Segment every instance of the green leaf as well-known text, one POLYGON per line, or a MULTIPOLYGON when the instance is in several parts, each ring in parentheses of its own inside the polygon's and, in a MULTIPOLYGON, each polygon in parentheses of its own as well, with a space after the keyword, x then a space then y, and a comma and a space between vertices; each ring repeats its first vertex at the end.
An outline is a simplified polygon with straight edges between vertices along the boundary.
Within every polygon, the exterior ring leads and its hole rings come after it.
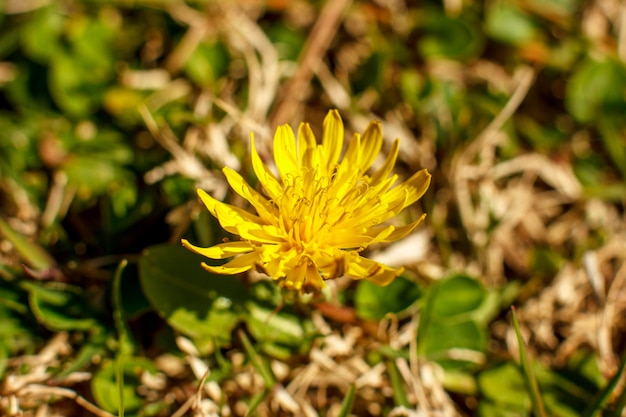
POLYGON ((410 407, 411 405, 408 399, 407 395, 400 372, 397 368, 395 361, 388 359, 386 363, 392 389, 394 401, 397 406, 410 407))
POLYGON ((214 339, 220 346, 230 342, 232 331, 242 317, 245 302, 249 295, 245 287, 234 277, 219 276, 208 273, 200 265, 205 259, 177 245, 159 245, 147 249, 139 260, 140 281, 145 294, 155 310, 175 329, 199 342, 206 342, 214 339))
MULTIPOLYGON (((592 417, 596 415, 610 399, 615 392, 615 389, 620 381, 626 369, 626 355, 622 360, 619 368, 615 375, 610 379, 606 386, 597 392, 592 401, 589 402, 587 407, 586 407, 581 415, 583 417, 592 417)), ((623 403, 620 407, 616 407, 614 416, 621 416, 624 405, 623 403)), ((622 389, 622 392, 618 401, 618 402, 626 400, 626 390, 622 389)))
POLYGON ((624 145, 624 133, 622 128, 626 128, 626 119, 621 120, 621 126, 619 120, 616 120, 612 117, 601 117, 598 122, 598 126, 602 142, 609 157, 613 162, 615 166, 622 174, 622 178, 626 179, 626 148, 624 145))
POLYGON ((96 106, 96 102, 95 97, 88 94, 84 88, 84 75, 73 56, 60 52, 52 57, 51 67, 49 74, 49 85, 51 95, 58 106, 64 111, 73 116, 85 116, 95 110, 96 106))
POLYGON ((97 155, 77 155, 67 160, 62 166, 62 170, 67 176, 68 184, 78 187, 80 196, 86 199, 94 195, 100 195, 110 191, 117 185, 132 183, 133 179, 132 174, 128 171, 113 163, 109 160, 97 155))
POLYGON ((461 18, 451 18, 440 12, 431 10, 425 14, 422 20, 422 27, 425 33, 423 37, 418 43, 417 47, 422 56, 427 58, 442 57, 458 60, 464 60, 478 56, 483 49, 484 41, 482 34, 474 25, 461 18))
POLYGON ((1 338, 0 341, 0 379, 3 379, 5 374, 9 359, 11 356, 9 345, 9 341, 5 338, 1 338))
POLYGON ((253 366, 257 372, 262 377, 266 387, 271 390, 276 383, 276 378, 271 368, 265 359, 257 353, 245 332, 239 330, 239 337, 243 344, 246 352, 253 366))
POLYGON ((25 290, 29 291, 29 302, 31 309, 37 320, 47 328, 54 331, 73 330, 89 330, 98 326, 98 322, 92 315, 91 309, 86 303, 86 296, 84 292, 81 288, 57 282, 46 283, 30 282, 23 282, 22 284, 25 290))
POLYGON ((245 317, 246 325, 251 335, 255 340, 255 347, 272 356, 286 361, 295 353, 303 354, 309 351, 313 338, 318 335, 311 319, 298 313, 293 306, 287 303, 281 294, 279 287, 272 282, 265 280, 254 283, 250 290, 251 299, 245 303, 247 313, 245 317))
POLYGON ((471 320, 458 322, 438 322, 434 323, 426 330, 421 347, 423 353, 430 359, 436 361, 445 368, 452 369, 466 364, 479 363, 484 362, 485 358, 483 353, 486 349, 487 339, 487 335, 484 327, 471 320))
POLYGON ((130 412, 138 410, 142 405, 144 401, 137 393, 137 388, 141 385, 140 376, 142 372, 155 372, 154 366, 151 361, 145 358, 125 358, 122 365, 123 379, 123 384, 119 382, 116 374, 118 370, 118 361, 106 361, 102 366, 94 375, 91 381, 91 390, 96 403, 105 410, 112 413, 117 413, 120 409, 122 405, 120 401, 120 392, 124 406, 124 410, 130 412))
POLYGON ((277 21, 267 28, 266 33, 272 42, 282 60, 296 62, 303 48, 306 41, 306 32, 299 31, 295 31, 290 23, 284 23, 280 21, 277 21))
POLYGON ((204 87, 212 87, 218 79, 225 74, 229 61, 229 57, 226 48, 220 43, 206 44, 208 43, 200 43, 191 55, 185 65, 185 71, 189 78, 198 85, 204 87))
POLYGON ((112 293, 113 314, 113 318, 118 338, 119 346, 117 354, 120 356, 129 356, 135 351, 135 345, 129 328, 128 327, 122 304, 122 299, 121 282, 124 270, 128 262, 124 259, 118 266, 118 267, 113 278, 112 293))
POLYGON ((371 282, 364 280, 359 282, 355 292, 355 303, 357 315, 364 319, 371 319, 376 320, 384 318, 389 313, 399 313, 405 310, 416 302, 421 297, 421 291, 416 284, 403 277, 399 277, 386 286, 382 287, 371 282))
POLYGON ((511 2, 493 1, 487 11, 486 24, 486 33, 493 38, 501 42, 518 46, 529 42, 535 39, 538 34, 538 25, 529 15, 523 12, 511 2))
POLYGON ((480 373, 477 380, 480 392, 483 396, 493 404, 497 405, 509 411, 523 412, 524 414, 529 410, 531 405, 529 396, 527 392, 524 380, 518 366, 512 362, 507 362, 488 369, 480 373))
MULTIPOLYGON (((480 373, 477 378, 479 391, 482 398, 479 405, 479 415, 489 417, 493 416, 530 415, 533 408, 524 373, 515 362, 505 362, 488 368, 480 373)), ((545 404, 546 414, 561 417, 577 417, 591 400, 596 389, 593 383, 589 387, 588 373, 588 360, 586 364, 569 363, 567 367, 558 371, 554 371, 543 368, 540 364, 535 364, 532 371, 541 387, 541 395, 545 404)), ((595 362, 597 358, 590 358, 591 362, 595 362)))
POLYGON ((271 392, 270 390, 266 390, 256 393, 248 402, 248 409, 246 410, 245 417, 253 415, 256 410, 261 403, 268 397, 271 392))
POLYGON ((46 270, 52 267, 55 263, 54 259, 40 246, 38 244, 27 239, 22 235, 16 232, 6 223, 4 219, 0 218, 0 236, 2 236, 9 241, 27 264, 35 270, 46 270))
POLYGON ((64 22, 63 16, 56 7, 43 7, 33 13, 27 24, 21 31, 21 35, 20 40, 26 55, 40 63, 45 63, 49 61, 53 55, 57 54, 62 49, 61 44, 61 39, 64 22))
POLYGON ((426 295, 420 319, 418 334, 418 352, 430 359, 436 361, 446 369, 460 369, 484 362, 487 340, 487 320, 493 315, 495 302, 489 297, 487 292, 479 282, 466 275, 455 275, 439 281, 433 284, 426 295))
POLYGON ((348 392, 341 403, 341 407, 336 417, 348 417, 351 413, 354 403, 355 396, 356 392, 356 385, 351 385, 348 392))
POLYGON ((575 69, 566 86, 565 105, 569 112, 579 121, 583 123, 593 123, 600 117, 613 117, 617 120, 625 121, 626 103, 624 99, 626 92, 626 69, 622 63, 614 59, 606 58, 602 60, 586 59, 575 69))
POLYGON ((511 311, 513 319, 513 324, 518 342, 520 355, 520 359, 524 377, 531 402, 535 416, 540 417, 547 417, 544 404, 533 370, 532 365, 527 355, 524 342, 521 333, 516 313, 514 307, 512 307, 511 311))
POLYGON ((487 294, 482 284, 475 279, 465 275, 456 275, 450 278, 445 279, 437 283, 433 286, 429 300, 430 313, 438 319, 467 314, 477 310, 485 299, 487 294))

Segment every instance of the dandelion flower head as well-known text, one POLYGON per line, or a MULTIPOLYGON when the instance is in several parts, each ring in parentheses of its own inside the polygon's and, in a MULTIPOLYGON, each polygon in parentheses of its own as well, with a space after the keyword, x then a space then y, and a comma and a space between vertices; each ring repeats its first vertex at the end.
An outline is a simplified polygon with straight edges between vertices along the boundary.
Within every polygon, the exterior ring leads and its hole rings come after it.
POLYGON ((398 155, 399 141, 395 141, 383 164, 371 174, 367 174, 383 144, 381 124, 376 121, 371 122, 362 135, 355 133, 349 142, 344 155, 340 160, 344 142, 344 125, 337 110, 331 110, 324 120, 322 143, 318 144, 309 124, 303 122, 299 127, 297 137, 288 125, 278 127, 274 137, 274 158, 279 176, 274 175, 258 154, 251 134, 251 157, 253 169, 264 192, 253 189, 235 170, 224 168, 223 173, 234 191, 249 202, 257 214, 252 214, 238 207, 218 201, 202 190, 197 191, 200 199, 225 230, 239 236, 240 240, 221 243, 208 248, 198 247, 183 239, 182 244, 192 251, 212 259, 233 258, 220 266, 202 265, 207 271, 218 274, 238 274, 254 268, 266 274, 287 289, 305 292, 317 292, 325 287, 325 281, 346 275, 354 279, 366 279, 381 285, 386 285, 403 272, 403 268, 393 268, 361 256, 366 248, 375 243, 396 241, 408 235, 424 219, 424 215, 407 225, 397 227, 386 222, 418 200, 426 191, 430 183, 430 175, 425 169, 417 172, 405 181, 397 185, 398 176, 391 173, 398 155))

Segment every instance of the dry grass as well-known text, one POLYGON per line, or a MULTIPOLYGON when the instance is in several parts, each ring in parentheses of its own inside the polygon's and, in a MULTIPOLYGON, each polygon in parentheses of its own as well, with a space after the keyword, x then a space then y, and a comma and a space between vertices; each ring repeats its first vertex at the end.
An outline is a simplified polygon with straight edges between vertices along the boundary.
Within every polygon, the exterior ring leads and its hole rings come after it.
MULTIPOLYGON (((500 150, 508 137, 502 130, 535 85, 539 68, 526 64, 510 69, 495 61, 480 60, 464 67, 444 60, 431 65, 427 71, 465 86, 478 83, 508 96, 506 104, 481 132, 453 150, 446 161, 436 160, 431 125, 414 130, 414 115, 401 104, 381 111, 376 93, 364 94, 354 103, 345 80, 370 48, 360 18, 376 7, 399 33, 404 29, 402 11, 409 7, 404 1, 378 1, 371 6, 353 6, 349 0, 328 3, 317 16, 307 1, 271 2, 283 16, 293 16, 295 26, 312 28, 298 63, 284 61, 256 20, 265 6, 258 1, 209 2, 203 12, 179 2, 153 4, 187 26, 186 33, 163 61, 163 68, 147 71, 125 71, 120 78, 128 88, 159 87, 140 110, 146 126, 156 141, 172 155, 169 161, 145 174, 146 183, 155 183, 170 175, 183 175, 220 199, 226 195, 227 185, 216 167, 227 166, 240 170, 243 163, 234 143, 248 147, 248 131, 254 131, 263 155, 268 157, 272 132, 277 123, 318 122, 327 106, 340 109, 352 131, 361 131, 371 117, 382 120, 386 143, 401 137, 400 167, 405 175, 421 166, 433 171, 436 181, 430 192, 429 219, 414 238, 380 250, 375 256, 406 265, 411 275, 424 282, 438 280, 453 270, 481 278, 486 286, 496 288, 516 280, 520 283, 518 313, 531 355, 550 368, 564 365, 581 346, 598 354, 600 370, 607 378, 616 372, 624 342, 626 299, 626 218, 621 204, 586 196, 567 159, 576 141, 567 144, 561 160, 530 149, 506 159, 500 150), (207 91, 194 92, 191 84, 181 74, 181 68, 197 44, 208 38, 221 38, 238 61, 231 78, 221 82, 218 95, 207 91), (194 115, 208 123, 190 126, 184 137, 176 137, 164 122, 155 120, 152 115, 168 102, 191 95, 194 115), (558 270, 550 276, 536 276, 531 262, 538 246, 559 254, 558 270), (352 36, 343 44, 335 37, 340 27, 352 36), (331 56, 335 66, 330 69, 327 57, 331 56), (247 89, 245 100, 238 92, 247 89)), ((400 350, 414 342, 420 311, 415 309, 407 320, 389 320, 375 324, 352 320, 342 323, 314 311, 313 320, 321 335, 307 356, 288 363, 274 360, 270 364, 279 382, 256 410, 258 416, 296 415, 313 416, 322 408, 335 416, 350 385, 357 387, 354 415, 383 415, 383 404, 391 404, 393 396, 387 361, 371 367, 365 359, 383 343, 400 350)), ((227 354, 234 367, 231 378, 219 385, 212 381, 195 390, 211 371, 187 340, 177 340, 185 359, 163 356, 155 359, 160 380, 145 382, 145 396, 162 398, 179 408, 174 415, 215 416, 245 415, 248 399, 264 390, 263 382, 242 352, 234 349, 227 354)), ((109 416, 82 395, 90 373, 74 372, 61 379, 53 378, 47 369, 58 367, 74 354, 66 333, 58 333, 37 354, 10 359, 0 395, 0 405, 10 416, 79 415, 83 412, 109 416), (50 403, 51 397, 67 400, 50 403)), ((442 371, 435 364, 413 357, 394 361, 412 408, 396 407, 389 416, 451 416, 472 413, 472 401, 461 405, 444 389, 442 371)), ((623 2, 598 0, 584 5, 582 26, 600 51, 607 42, 618 41, 621 56, 626 55, 623 2), (607 26, 619 25, 619 38, 612 39, 607 26)), ((52 188, 46 211, 37 214, 15 194, 12 199, 21 212, 12 216, 11 223, 27 235, 31 226, 68 205, 52 188)), ((491 325, 493 354, 517 358, 518 347, 513 331, 504 315, 491 325)), ((171 241, 178 241, 199 207, 192 203, 170 211, 171 241)), ((7 249, 1 255, 5 264, 17 262, 7 249)), ((451 13, 463 5, 452 1, 444 3, 451 13)), ((441 124, 449 117, 442 107, 441 124)), ((4 7, 17 7, 14 1, 4 7)))

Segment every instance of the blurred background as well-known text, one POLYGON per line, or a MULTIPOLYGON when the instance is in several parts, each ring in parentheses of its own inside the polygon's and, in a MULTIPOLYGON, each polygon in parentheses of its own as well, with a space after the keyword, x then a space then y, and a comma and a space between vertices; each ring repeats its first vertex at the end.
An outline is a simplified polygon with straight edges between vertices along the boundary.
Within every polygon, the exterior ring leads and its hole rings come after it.
POLYGON ((621 415, 626 399, 622 385, 626 270, 626 3, 616 0, 405 1, 399 0, 78 1, 6 0, 0 4, 0 272, 0 410, 7 415, 112 415, 124 407, 127 415, 294 415, 493 416, 548 415, 621 415), (399 220, 406 223, 427 212, 427 220, 406 240, 370 250, 369 256, 407 271, 389 287, 338 279, 324 302, 311 304, 252 274, 238 277, 213 277, 198 266, 202 259, 179 248, 182 236, 207 247, 227 236, 195 199, 196 187, 230 203, 246 207, 228 188, 220 168, 230 166, 255 185, 249 158, 249 134, 253 131, 262 157, 269 162, 275 126, 309 121, 318 137, 327 110, 338 109, 349 133, 363 131, 371 119, 381 120, 385 142, 381 161, 396 137, 402 142, 396 171, 402 179, 425 167, 434 175, 429 192, 399 220), (531 365, 520 367, 520 347, 511 322, 510 306, 515 304, 531 365), (528 368, 534 369, 540 400, 527 386, 528 368))

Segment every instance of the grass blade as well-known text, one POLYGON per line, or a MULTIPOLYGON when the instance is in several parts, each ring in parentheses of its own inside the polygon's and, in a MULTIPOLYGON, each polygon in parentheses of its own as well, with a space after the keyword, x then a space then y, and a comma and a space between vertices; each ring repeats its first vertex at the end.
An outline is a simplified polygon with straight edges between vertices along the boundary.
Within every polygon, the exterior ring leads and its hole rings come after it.
POLYGON ((250 359, 253 366, 263 379, 265 383, 266 388, 272 389, 276 383, 276 379, 271 369, 267 363, 254 349, 247 335, 243 331, 239 331, 239 336, 243 344, 247 354, 250 359))
POLYGON ((26 263, 35 270, 39 271, 49 269, 55 265, 55 262, 51 255, 42 247, 36 243, 30 241, 20 234, 14 231, 4 219, 0 218, 0 236, 4 236, 4 238, 8 240, 26 263))
POLYGON ((268 396, 270 392, 268 389, 264 391, 256 394, 252 397, 250 401, 249 406, 245 414, 245 417, 247 417, 251 415, 255 412, 257 408, 268 396))
POLYGON ((129 262, 125 259, 120 262, 113 278, 112 289, 113 319, 118 337, 119 348, 118 355, 132 355, 134 348, 134 344, 124 316, 122 303, 121 280, 124 270, 128 263, 129 262))
MULTIPOLYGON (((626 356, 622 361, 617 373, 610 379, 606 386, 597 393, 581 415, 581 417, 592 417, 596 415, 611 397, 614 390, 620 380, 626 369, 626 356)), ((616 412, 615 416, 621 416, 621 409, 623 409, 624 405, 623 401, 626 401, 626 391, 625 389, 616 403, 616 412), (621 408, 619 405, 621 401, 621 408)))
POLYGON ((129 332, 124 317, 121 299, 121 278, 124 270, 128 263, 124 258, 117 267, 113 280, 112 291, 113 317, 118 336, 119 349, 117 353, 116 362, 116 383, 118 388, 119 402, 118 417, 124 417, 125 406, 124 403, 124 360, 127 356, 132 355, 133 347, 130 341, 129 332))
POLYGON ((348 417, 351 412, 353 407, 356 390, 355 385, 351 385, 349 390, 342 402, 340 410, 337 417, 348 417))
POLYGON ((511 309, 513 319, 513 323, 517 338, 519 347, 521 364, 527 388, 531 401, 534 415, 538 417, 548 417, 545 408, 533 370, 525 349, 525 345, 521 333, 514 305, 511 309))
POLYGON ((118 413, 118 417, 124 417, 125 408, 124 399, 124 365, 123 356, 120 355, 117 359, 115 363, 116 369, 116 382, 118 390, 119 402, 118 413))
POLYGON ((399 371, 394 361, 392 360, 387 360, 386 362, 393 394, 395 404, 398 406, 410 407, 410 403, 406 395, 405 389, 403 385, 403 381, 399 371))

